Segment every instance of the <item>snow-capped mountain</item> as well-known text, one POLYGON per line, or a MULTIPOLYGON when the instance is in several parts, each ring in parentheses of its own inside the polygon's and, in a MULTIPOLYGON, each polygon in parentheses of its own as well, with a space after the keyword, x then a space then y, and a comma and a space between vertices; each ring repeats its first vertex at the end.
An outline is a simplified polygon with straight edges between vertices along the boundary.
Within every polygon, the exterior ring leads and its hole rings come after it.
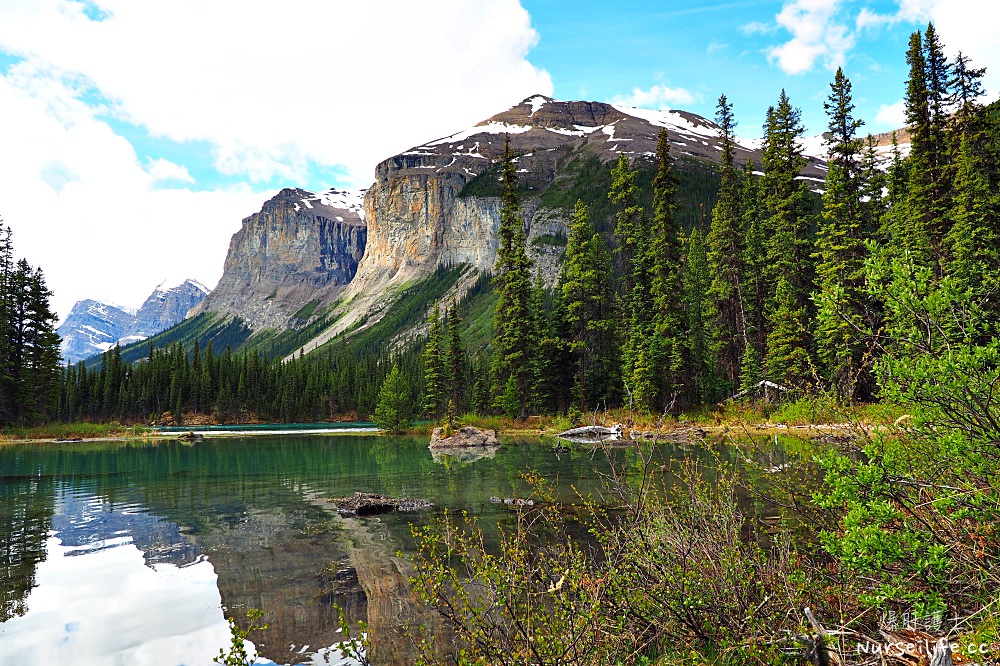
POLYGON ((117 340, 121 338, 135 321, 135 312, 116 306, 88 299, 76 303, 57 332, 62 339, 60 347, 64 362, 72 363, 111 348, 117 340))
POLYGON ((74 363, 112 348, 116 343, 122 345, 143 340, 180 322, 189 310, 203 300, 209 290, 195 280, 187 280, 178 285, 166 287, 162 284, 157 287, 138 311, 89 299, 77 302, 57 331, 62 340, 60 347, 64 363, 74 363))
POLYGON ((166 287, 161 283, 146 300, 135 315, 135 321, 118 341, 123 346, 130 343, 143 340, 156 334, 183 320, 188 311, 203 300, 209 292, 205 286, 194 280, 189 279, 177 285, 166 287))

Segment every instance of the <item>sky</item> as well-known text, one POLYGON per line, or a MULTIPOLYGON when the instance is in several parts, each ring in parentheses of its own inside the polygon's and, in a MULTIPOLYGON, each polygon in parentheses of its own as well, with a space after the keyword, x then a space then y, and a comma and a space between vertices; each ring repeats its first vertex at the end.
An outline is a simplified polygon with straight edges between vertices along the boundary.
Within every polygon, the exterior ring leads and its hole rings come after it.
POLYGON ((720 93, 733 102, 740 137, 759 138, 766 111, 784 87, 812 136, 825 130, 824 102, 836 67, 842 67, 853 84, 857 113, 872 133, 901 127, 908 34, 934 20, 949 57, 960 49, 979 67, 987 67, 986 89, 991 100, 1000 92, 1000 41, 993 36, 1000 9, 995 0, 737 0, 729 2, 606 0, 256 0, 0 0, 0 216, 13 232, 16 253, 44 270, 57 314, 64 317, 77 300, 90 298, 137 308, 158 283, 194 278, 212 288, 221 276, 229 240, 246 217, 283 186, 317 190, 370 186, 377 162, 418 144, 462 130, 535 94, 618 103, 654 109, 684 109, 712 118, 720 93))

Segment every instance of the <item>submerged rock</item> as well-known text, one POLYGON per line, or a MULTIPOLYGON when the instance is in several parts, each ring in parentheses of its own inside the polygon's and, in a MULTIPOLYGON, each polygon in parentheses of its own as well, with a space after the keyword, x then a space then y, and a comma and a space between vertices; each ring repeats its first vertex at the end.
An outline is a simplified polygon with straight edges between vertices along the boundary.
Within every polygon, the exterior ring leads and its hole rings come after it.
POLYGON ((336 504, 339 512, 345 514, 353 514, 361 516, 383 514, 394 510, 401 511, 415 511, 430 508, 433 503, 423 500, 404 498, 394 498, 374 493, 356 492, 352 497, 331 499, 330 502, 336 504))
POLYGON ((467 426, 453 432, 450 436, 445 437, 445 429, 441 427, 435 428, 432 434, 429 448, 436 449, 468 448, 477 447, 499 447, 500 443, 495 430, 485 430, 469 426, 467 426))

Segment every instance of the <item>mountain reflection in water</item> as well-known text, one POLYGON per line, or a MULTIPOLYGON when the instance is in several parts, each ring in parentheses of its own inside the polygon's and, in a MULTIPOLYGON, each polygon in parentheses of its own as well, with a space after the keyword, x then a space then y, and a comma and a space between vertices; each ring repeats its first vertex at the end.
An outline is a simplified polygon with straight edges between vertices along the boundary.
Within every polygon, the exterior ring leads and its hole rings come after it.
MULTIPOLYGON (((402 627, 424 624, 440 634, 439 621, 419 604, 407 587, 410 563, 396 551, 412 552, 409 523, 427 521, 445 508, 467 510, 479 516, 495 541, 497 526, 512 521, 513 510, 489 503, 490 496, 527 496, 520 472, 529 467, 559 480, 563 502, 600 489, 600 473, 608 461, 583 449, 555 456, 548 446, 509 443, 481 460, 453 458, 435 462, 424 440, 351 435, 335 436, 297 435, 209 440, 192 447, 175 442, 12 445, 0 448, 0 663, 206 664, 230 643, 226 617, 242 620, 248 608, 262 608, 269 629, 250 635, 265 664, 345 664, 335 646, 342 640, 334 604, 344 608, 349 621, 367 620, 373 643, 373 664, 410 664, 415 660, 414 648, 402 627), (339 517, 325 498, 348 496, 357 490, 433 501, 432 511, 360 519, 339 517)), ((634 451, 612 451, 621 464, 634 463, 634 451)))

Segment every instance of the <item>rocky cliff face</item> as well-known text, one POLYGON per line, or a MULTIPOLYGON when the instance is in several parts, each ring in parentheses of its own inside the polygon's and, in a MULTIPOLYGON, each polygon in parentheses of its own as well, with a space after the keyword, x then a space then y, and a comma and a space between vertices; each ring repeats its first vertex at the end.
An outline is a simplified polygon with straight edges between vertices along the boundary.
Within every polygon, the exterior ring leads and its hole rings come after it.
POLYGON ((261 211, 244 219, 242 229, 233 236, 225 263, 223 278, 205 301, 190 313, 213 312, 239 317, 253 329, 286 328, 297 324, 304 307, 316 301, 311 310, 332 301, 352 279, 365 250, 367 234, 361 202, 363 193, 331 191, 319 195, 299 189, 284 189, 263 205, 261 211))

